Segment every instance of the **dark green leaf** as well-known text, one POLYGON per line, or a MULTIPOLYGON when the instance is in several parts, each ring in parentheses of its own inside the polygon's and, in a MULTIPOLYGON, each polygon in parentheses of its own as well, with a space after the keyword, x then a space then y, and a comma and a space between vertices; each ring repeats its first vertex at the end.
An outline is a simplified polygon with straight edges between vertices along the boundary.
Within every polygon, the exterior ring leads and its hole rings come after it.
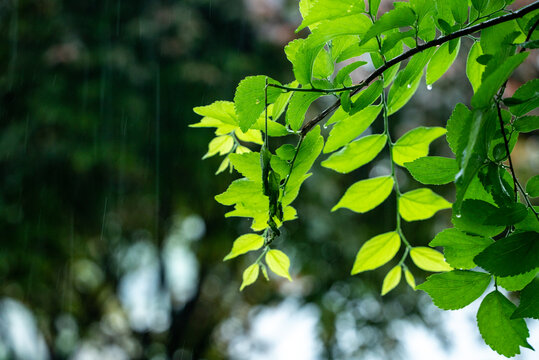
MULTIPOLYGON (((539 232, 539 221, 534 213, 531 208, 528 208, 528 213, 526 218, 520 222, 516 224, 515 223, 515 228, 521 230, 523 230, 539 232)), ((535 206, 534 208, 538 213, 539 211, 539 206, 535 206)))
POLYGON ((493 243, 493 240, 487 237, 481 237, 469 235, 454 228, 446 229, 436 235, 436 237, 428 244, 433 247, 438 246, 444 247, 444 254, 447 262, 454 268, 467 269, 473 269, 476 265, 473 260, 473 258, 487 247, 493 243))
POLYGON ((534 197, 539 197, 539 175, 536 175, 531 178, 528 181, 526 185, 526 192, 529 196, 534 197))
POLYGON ((484 225, 489 213, 496 209, 494 206, 485 201, 472 199, 466 199, 463 203, 459 213, 456 213, 455 206, 453 208, 452 222, 456 228, 465 232, 489 237, 497 235, 504 230, 505 226, 484 225))
POLYGON ((533 349, 526 340, 529 336, 529 332, 524 319, 518 319, 512 320, 510 318, 516 307, 498 291, 493 291, 484 298, 479 308, 477 315, 477 322, 480 333, 486 343, 494 350, 500 354, 507 357, 511 357, 520 353, 519 347, 521 346, 533 349))
POLYGON ((487 65, 487 64, 494 56, 491 54, 485 54, 478 56, 476 59, 477 62, 482 65, 487 65))
POLYGON ((516 105, 510 106, 510 109, 513 114, 517 116, 521 116, 539 107, 539 79, 534 79, 521 86, 513 95, 512 99, 524 101, 521 103, 516 105))
POLYGON ((509 207, 496 208, 492 212, 488 213, 487 217, 482 224, 487 225, 504 225, 506 226, 515 224, 521 221, 526 217, 527 213, 527 209, 525 205, 520 203, 514 203, 509 207))
POLYGON ((439 28, 444 34, 448 34, 452 32, 452 27, 444 19, 440 18, 436 21, 438 22, 439 28))
POLYGON ((455 107, 451 116, 447 122, 447 127, 446 139, 453 153, 457 155, 457 160, 460 162, 459 156, 463 151, 467 143, 469 131, 468 130, 470 126, 472 113, 464 104, 458 103, 455 107))
POLYGON ((517 118, 513 124, 514 128, 514 129, 520 132, 525 132, 523 133, 534 131, 539 129, 539 116, 524 116, 524 117, 517 118))
POLYGON ((539 278, 535 278, 532 282, 527 285, 521 292, 520 297, 520 303, 518 307, 511 316, 511 319, 524 318, 522 317, 530 318, 539 319, 539 278))
POLYGON ((521 233, 516 233, 508 237, 499 240, 492 244, 474 258, 475 263, 496 276, 513 276, 527 272, 539 267, 539 233, 533 232, 523 232, 521 233))
POLYGON ((539 48, 539 40, 530 40, 532 41, 528 41, 518 44, 521 48, 530 49, 535 49, 539 48))
POLYGON ((438 185, 445 184, 454 181, 456 175, 458 171, 458 167, 455 159, 433 156, 431 157, 427 156, 416 159, 412 162, 406 162, 404 165, 415 179, 423 184, 438 185))
POLYGON ((472 0, 472 5, 480 14, 483 9, 484 9, 488 2, 488 0, 472 0))
POLYGON ((432 299, 434 304, 440 308, 446 310, 453 310, 460 309, 468 305, 482 295, 488 286, 491 280, 491 276, 487 273, 459 270, 452 270, 454 271, 436 274, 429 276, 425 282, 417 286, 416 288, 427 292, 432 299))

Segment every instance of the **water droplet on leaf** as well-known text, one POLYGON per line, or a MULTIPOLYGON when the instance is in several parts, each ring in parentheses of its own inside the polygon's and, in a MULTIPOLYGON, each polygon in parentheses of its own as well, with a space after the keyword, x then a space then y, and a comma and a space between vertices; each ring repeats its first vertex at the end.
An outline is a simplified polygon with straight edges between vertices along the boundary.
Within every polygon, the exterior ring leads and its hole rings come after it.
POLYGON ((411 84, 409 84, 408 83, 407 88, 411 88, 411 84))
POLYGON ((432 85, 430 84, 428 85, 427 86, 427 90, 430 90, 428 91, 432 90, 432 85))

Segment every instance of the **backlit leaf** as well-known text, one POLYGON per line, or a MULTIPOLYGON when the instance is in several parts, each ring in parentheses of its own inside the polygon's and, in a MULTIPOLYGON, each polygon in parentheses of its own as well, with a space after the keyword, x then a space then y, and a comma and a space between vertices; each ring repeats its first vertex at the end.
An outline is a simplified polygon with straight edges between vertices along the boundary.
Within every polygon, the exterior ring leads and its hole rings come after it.
POLYGON ((378 19, 369 29, 366 33, 361 39, 360 45, 364 44, 370 39, 388 30, 401 27, 410 26, 414 24, 416 20, 416 16, 414 12, 411 8, 405 6, 401 6, 387 12, 378 19))
POLYGON ((305 92, 296 92, 292 97, 289 103, 288 108, 286 115, 286 121, 292 130, 298 131, 301 127, 304 121, 306 113, 312 102, 318 98, 322 95, 321 93, 305 92))
POLYGON ((457 155, 457 160, 467 144, 468 136, 469 135, 467 130, 470 124, 472 113, 464 104, 458 103, 455 107, 452 114, 447 123, 447 127, 446 139, 454 155, 457 155))
POLYGON ((382 296, 386 294, 393 289, 398 285, 401 279, 402 274, 402 270, 400 266, 398 265, 391 269, 385 277, 383 281, 381 294, 382 296))
POLYGON ((456 211, 453 205, 453 214, 451 220, 455 227, 462 231, 483 236, 490 237, 497 235, 504 230, 505 226, 487 225, 485 223, 489 213, 495 208, 494 205, 487 203, 486 201, 473 199, 466 199, 458 213, 456 211))
POLYGON ((260 153, 256 152, 248 152, 250 153, 236 154, 229 154, 230 161, 233 167, 240 173, 245 177, 255 182, 262 182, 262 174, 260 160, 260 153))
POLYGON ((444 247, 444 253, 446 261, 454 268, 469 269, 476 267, 473 258, 487 247, 493 243, 493 240, 487 237, 472 236, 465 233, 454 228, 446 229, 436 235, 437 236, 428 244, 433 247, 439 246, 444 247))
POLYGON ((399 236, 396 232, 390 232, 381 234, 374 237, 365 242, 359 251, 356 257, 351 274, 354 275, 360 272, 376 269, 391 260, 399 250, 401 244, 401 240, 399 236))
POLYGON ((320 0, 313 2, 307 14, 304 18, 301 24, 296 31, 297 32, 310 25, 326 20, 338 21, 343 17, 365 12, 365 4, 363 1, 349 0, 341 0, 337 1, 333 0, 320 0))
POLYGON ((429 147, 430 143, 446 133, 446 129, 439 127, 417 127, 400 137, 394 145, 393 148, 393 161, 399 165, 404 166, 404 163, 413 161, 417 159, 428 155, 429 147))
POLYGON ((402 194, 399 200, 399 212, 404 220, 409 221, 423 220, 432 217, 437 211, 451 207, 451 203, 450 203, 442 197, 431 190, 426 188, 421 188, 402 194))
POLYGON ((493 97, 502 85, 510 76, 517 67, 525 60, 529 53, 524 52, 512 56, 508 58, 495 70, 484 79, 483 80, 479 88, 472 98, 471 103, 475 108, 479 108, 488 106, 493 97))
POLYGON ((415 179, 423 184, 439 185, 448 183, 454 181, 456 175, 458 171, 458 167, 455 159, 433 156, 432 157, 426 156, 417 159, 412 162, 405 162, 404 165, 415 179))
POLYGON ((450 271, 453 269, 445 262, 443 254, 433 249, 426 247, 413 247, 410 251, 410 255, 412 259, 416 266, 426 271, 439 272, 446 271, 450 271))
POLYGON ((376 106, 369 106, 351 116, 347 115, 340 107, 333 116, 337 122, 331 130, 324 148, 324 153, 332 152, 345 145, 359 136, 370 126, 380 112, 382 107, 380 105, 376 106))
POLYGON ((496 279, 498 285, 509 291, 520 291, 530 283, 536 276, 539 272, 539 267, 531 271, 518 275, 506 277, 497 277, 496 279))
POLYGON ((240 290, 241 291, 246 287, 252 284, 257 280, 259 273, 259 265, 255 263, 246 268, 243 273, 243 280, 241 285, 240 290))
POLYGON ((468 305, 481 296, 488 286, 491 280, 491 274, 471 271, 458 270, 430 275, 425 282, 417 286, 417 289, 427 292, 432 299, 434 304, 438 307, 445 310, 455 310, 460 309, 468 305))
POLYGON ((391 176, 381 176, 357 182, 348 188, 343 196, 339 201, 332 209, 332 212, 340 208, 347 208, 358 213, 364 213, 373 209, 382 203, 390 194, 393 188, 394 182, 391 176))
MULTIPOLYGON (((258 76, 249 76, 242 80, 237 87, 234 99, 235 109, 238 117, 240 129, 245 132, 257 121, 260 115, 264 111, 265 103, 265 96, 266 76, 260 75, 258 76)), ((273 87, 268 87, 267 91, 268 99, 268 104, 273 103, 282 92, 281 90, 273 87)), ((268 82, 279 84, 278 82, 272 79, 268 78, 268 82)))
POLYGON ((517 116, 521 116, 539 107, 539 79, 534 79, 521 86, 520 88, 516 90, 511 99, 518 99, 522 101, 522 103, 516 105, 510 106, 511 113, 517 116))
POLYGON ((539 116, 535 116, 531 115, 533 116, 524 116, 519 118, 514 121, 513 125, 515 129, 516 130, 520 132, 525 132, 523 133, 534 131, 539 129, 539 116))
POLYGON ((455 48, 451 50, 448 42, 441 45, 436 51, 429 62, 427 67, 426 78, 426 84, 432 84, 438 80, 451 66, 455 60, 459 52, 460 44, 460 39, 459 39, 455 48))
POLYGON ((243 254, 247 253, 247 252, 260 249, 264 243, 264 239, 261 235, 250 233, 252 234, 245 234, 239 237, 234 241, 232 249, 229 254, 227 254, 223 261, 229 260, 243 254))
POLYGON ((535 232, 524 232, 520 233, 516 233, 508 237, 500 239, 488 247, 474 258, 474 262, 491 273, 497 276, 512 276, 525 273, 539 267, 539 233, 535 232))
POLYGON ((286 277, 289 281, 293 281, 289 274, 290 260, 286 254, 279 250, 272 249, 267 252, 265 258, 267 264, 270 269, 276 274, 282 277, 286 277))
POLYGON ((416 286, 415 280, 413 274, 407 269, 405 269, 404 274, 405 272, 405 277, 406 281, 410 287, 414 290, 416 290, 417 287, 416 286))
POLYGON ((204 155, 202 159, 205 159, 213 156, 217 154, 224 155, 229 153, 232 149, 234 145, 234 140, 231 136, 227 135, 222 135, 224 136, 219 136, 211 140, 208 146, 208 152, 204 155))
POLYGON ((509 319, 516 308, 514 304, 498 291, 493 291, 484 298, 479 308, 477 315, 477 324, 482 337, 489 346, 498 353, 507 357, 511 357, 520 353, 520 346, 531 348, 526 340, 529 336, 529 331, 523 319, 509 319))
POLYGON ((322 166, 329 168, 342 173, 348 173, 373 160, 384 147, 386 143, 387 137, 386 135, 370 135, 355 141, 349 144, 339 151, 333 154, 326 160, 321 163, 322 166))

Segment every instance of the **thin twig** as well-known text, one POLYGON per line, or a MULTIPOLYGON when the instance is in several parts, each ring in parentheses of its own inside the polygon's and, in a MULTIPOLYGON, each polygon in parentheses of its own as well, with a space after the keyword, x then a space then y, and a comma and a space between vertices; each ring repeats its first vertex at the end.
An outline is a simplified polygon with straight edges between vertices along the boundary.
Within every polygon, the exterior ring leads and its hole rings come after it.
POLYGON ((504 143, 505 148, 508 159, 510 171, 513 178, 514 186, 515 200, 518 201, 518 194, 517 185, 516 185, 518 181, 516 177, 512 161, 509 147, 509 143, 505 132, 505 125, 504 125, 499 102, 499 99, 496 99, 496 105, 498 117, 500 125, 501 131, 503 137, 504 143))
MULTIPOLYGON (((359 91, 391 67, 403 61, 416 54, 425 50, 442 44, 457 38, 472 34, 480 30, 522 17, 532 11, 539 9, 539 0, 520 9, 510 14, 505 15, 483 22, 479 24, 462 29, 455 32, 438 38, 413 48, 390 60, 370 74, 367 78, 356 85, 349 87, 342 91, 352 90, 352 95, 359 91)), ((337 100, 336 102, 324 110, 318 115, 302 126, 300 134, 305 135, 318 123, 340 106, 340 100, 337 100)), ((308 91, 327 92, 331 92, 330 89, 309 89, 308 91)), ((305 91, 307 90, 290 90, 288 91, 305 91)), ((269 86, 275 86, 275 84, 269 84, 269 86)))

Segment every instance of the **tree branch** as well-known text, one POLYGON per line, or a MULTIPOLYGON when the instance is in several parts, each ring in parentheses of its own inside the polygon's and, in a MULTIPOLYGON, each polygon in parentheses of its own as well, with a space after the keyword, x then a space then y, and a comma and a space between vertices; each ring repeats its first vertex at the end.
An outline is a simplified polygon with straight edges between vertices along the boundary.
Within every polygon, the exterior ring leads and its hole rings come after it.
MULTIPOLYGON (((438 46, 454 39, 469 35, 480 30, 487 28, 509 21, 520 18, 533 11, 539 9, 539 0, 520 9, 512 13, 495 18, 470 27, 465 28, 417 46, 390 60, 370 74, 367 78, 358 84, 351 87, 345 88, 345 90, 352 90, 352 95, 356 93, 382 74, 391 67, 407 59, 416 54, 432 47, 438 46)), ((324 110, 318 115, 302 126, 301 130, 301 134, 305 136, 315 125, 340 106, 340 100, 337 100, 336 102, 324 110)), ((323 90, 315 89, 309 89, 309 91, 330 92, 328 89, 323 90)), ((307 91, 305 90, 297 89, 296 91, 307 91)), ((286 90, 291 91, 291 89, 286 90)))

